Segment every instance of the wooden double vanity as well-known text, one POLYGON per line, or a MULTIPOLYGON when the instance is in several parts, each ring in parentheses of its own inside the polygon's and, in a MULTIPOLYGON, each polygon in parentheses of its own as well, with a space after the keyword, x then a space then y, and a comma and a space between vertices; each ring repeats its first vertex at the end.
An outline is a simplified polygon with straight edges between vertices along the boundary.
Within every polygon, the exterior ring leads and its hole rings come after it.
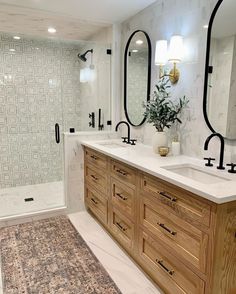
POLYGON ((86 206, 111 235, 158 285, 165 293, 178 294, 236 294, 236 200, 223 204, 217 204, 184 189, 139 170, 91 148, 84 147, 85 173, 85 200, 86 206))

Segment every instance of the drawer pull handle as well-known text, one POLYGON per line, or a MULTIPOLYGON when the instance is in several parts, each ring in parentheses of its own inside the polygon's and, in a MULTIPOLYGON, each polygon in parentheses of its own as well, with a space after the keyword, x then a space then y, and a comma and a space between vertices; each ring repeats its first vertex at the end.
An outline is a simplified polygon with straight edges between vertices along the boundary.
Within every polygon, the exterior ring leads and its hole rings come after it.
POLYGON ((128 174, 128 173, 120 169, 116 169, 116 172, 124 176, 127 176, 128 174))
POLYGON ((174 274, 174 270, 170 270, 163 264, 163 260, 157 260, 156 258, 156 261, 158 264, 159 265, 170 275, 172 276, 174 274))
POLYGON ((117 193, 116 194, 117 196, 124 201, 125 201, 129 198, 122 196, 122 194, 118 193, 117 193))
POLYGON ((93 198, 91 198, 91 201, 96 205, 99 203, 93 198))
POLYGON ((166 194, 165 192, 159 192, 159 194, 163 197, 164 197, 169 200, 173 202, 177 202, 177 198, 171 196, 166 194))
POLYGON ((98 157, 94 156, 96 155, 91 155, 90 157, 95 160, 98 160, 98 157))
POLYGON ((124 233, 127 229, 128 228, 124 228, 120 223, 116 222, 116 224, 120 230, 121 229, 124 233))
POLYGON ((96 181, 99 179, 95 176, 93 175, 92 175, 91 174, 92 179, 96 181))
POLYGON ((174 236, 178 233, 174 231, 173 231, 168 228, 162 223, 157 223, 158 225, 169 233, 174 236))

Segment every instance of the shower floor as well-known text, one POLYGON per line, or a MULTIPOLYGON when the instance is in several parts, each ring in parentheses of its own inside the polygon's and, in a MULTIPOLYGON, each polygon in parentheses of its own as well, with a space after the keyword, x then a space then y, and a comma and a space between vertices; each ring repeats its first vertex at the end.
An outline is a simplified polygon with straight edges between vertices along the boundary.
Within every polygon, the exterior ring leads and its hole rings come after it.
POLYGON ((12 216, 18 216, 23 214, 27 214, 36 212, 65 206, 64 187, 63 182, 62 181, 58 182, 54 182, 42 184, 23 186, 16 187, 4 189, 0 190, 0 218, 12 216), (33 201, 25 201, 26 198, 33 198, 33 201))

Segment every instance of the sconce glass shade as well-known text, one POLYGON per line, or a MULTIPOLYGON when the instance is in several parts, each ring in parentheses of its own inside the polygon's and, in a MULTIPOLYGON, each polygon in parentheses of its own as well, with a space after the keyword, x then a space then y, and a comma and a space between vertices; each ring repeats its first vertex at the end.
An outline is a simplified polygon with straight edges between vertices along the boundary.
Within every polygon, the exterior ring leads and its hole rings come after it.
POLYGON ((155 65, 160 65, 162 66, 166 64, 167 62, 167 40, 160 40, 156 42, 155 59, 155 65))
POLYGON ((183 37, 179 35, 176 35, 171 37, 169 49, 169 62, 176 63, 180 63, 183 58, 184 46, 183 41, 183 37))

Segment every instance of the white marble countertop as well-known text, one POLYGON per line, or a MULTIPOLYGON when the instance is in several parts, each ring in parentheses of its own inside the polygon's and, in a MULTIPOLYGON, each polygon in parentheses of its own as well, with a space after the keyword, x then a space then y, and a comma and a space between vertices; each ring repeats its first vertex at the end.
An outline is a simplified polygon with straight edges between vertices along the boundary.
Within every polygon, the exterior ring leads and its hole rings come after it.
POLYGON ((205 167, 205 161, 181 155, 179 156, 173 156, 161 157, 153 152, 152 147, 141 144, 137 144, 136 146, 132 146, 121 143, 121 140, 109 140, 121 146, 112 147, 105 144, 109 142, 107 139, 106 141, 81 141, 80 144, 84 145, 115 159, 125 163, 149 174, 157 177, 185 189, 198 195, 215 203, 220 204, 236 200, 236 174, 230 174, 225 170, 217 170, 216 168, 217 162, 214 167, 205 167), (210 183, 203 179, 203 182, 197 181, 185 176, 183 176, 165 168, 177 165, 186 165, 184 164, 196 167, 210 175, 225 179, 216 183, 210 183))

